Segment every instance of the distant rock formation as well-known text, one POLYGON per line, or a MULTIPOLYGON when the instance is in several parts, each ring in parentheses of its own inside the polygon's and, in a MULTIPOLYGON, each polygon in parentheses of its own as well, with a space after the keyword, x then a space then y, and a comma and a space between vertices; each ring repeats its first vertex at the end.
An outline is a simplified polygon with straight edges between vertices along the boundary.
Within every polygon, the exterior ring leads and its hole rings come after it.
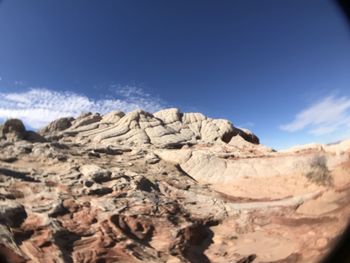
POLYGON ((2 139, 4 140, 11 141, 26 140, 36 142, 43 142, 45 141, 44 137, 43 137, 36 133, 32 131, 27 131, 22 121, 18 119, 9 119, 5 121, 5 123, 0 125, 0 140, 2 139))
POLYGON ((103 116, 96 114, 88 113, 74 120, 70 118, 63 118, 53 122, 39 132, 44 135, 54 132, 60 136, 75 134, 83 140, 91 140, 97 143, 108 144, 141 145, 149 144, 161 148, 179 148, 185 145, 191 145, 199 143, 212 143, 218 141, 229 143, 233 136, 240 136, 245 140, 255 144, 259 144, 259 139, 251 131, 236 128, 229 121, 221 119, 212 119, 207 117, 200 113, 181 113, 178 109, 172 108, 159 111, 153 114, 139 110, 127 113, 119 112, 113 112, 103 116))
POLYGON ((15 140, 24 139, 26 135, 26 130, 24 125, 22 121, 18 119, 10 119, 0 126, 0 138, 6 139, 9 140, 15 140))

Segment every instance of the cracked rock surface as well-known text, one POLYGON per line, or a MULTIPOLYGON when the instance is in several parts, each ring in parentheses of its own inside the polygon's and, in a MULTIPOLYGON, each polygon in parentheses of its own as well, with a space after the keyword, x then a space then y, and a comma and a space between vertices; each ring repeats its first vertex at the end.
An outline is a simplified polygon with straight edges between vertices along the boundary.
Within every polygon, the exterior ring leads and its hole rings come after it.
POLYGON ((328 252, 344 229, 350 215, 350 141, 345 141, 335 145, 309 145, 278 152, 259 144, 259 138, 248 130, 236 128, 228 121, 209 118, 199 113, 182 113, 177 109, 166 109, 153 114, 142 111, 126 113, 116 111, 102 116, 96 113, 88 113, 76 118, 63 118, 55 121, 37 133, 27 131, 20 120, 9 120, 0 127, 0 262, 199 262, 317 262, 328 252))

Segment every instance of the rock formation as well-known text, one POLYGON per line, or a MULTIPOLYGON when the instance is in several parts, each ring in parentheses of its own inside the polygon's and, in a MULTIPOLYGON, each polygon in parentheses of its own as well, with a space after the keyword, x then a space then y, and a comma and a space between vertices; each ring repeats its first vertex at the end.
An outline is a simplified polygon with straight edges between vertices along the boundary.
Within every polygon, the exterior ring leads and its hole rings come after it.
POLYGON ((36 133, 27 131, 20 120, 7 120, 0 128, 0 262, 231 262, 316 262, 326 254, 344 229, 350 213, 349 194, 350 142, 343 142, 339 144, 299 147, 286 151, 278 152, 259 144, 259 138, 248 130, 237 128, 226 120, 209 118, 199 113, 182 113, 177 109, 166 109, 153 114, 142 111, 125 113, 117 111, 104 115, 88 113, 76 118, 63 118, 53 122, 36 133))

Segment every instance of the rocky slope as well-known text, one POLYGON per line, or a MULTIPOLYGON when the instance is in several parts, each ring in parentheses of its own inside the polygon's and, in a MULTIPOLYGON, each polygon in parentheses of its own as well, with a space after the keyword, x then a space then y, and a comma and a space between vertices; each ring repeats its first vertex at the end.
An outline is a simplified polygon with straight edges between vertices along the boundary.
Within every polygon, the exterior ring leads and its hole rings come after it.
POLYGON ((278 152, 259 144, 259 138, 247 130, 236 128, 227 120, 211 119, 199 113, 182 113, 176 109, 167 109, 153 114, 142 111, 127 112, 113 112, 103 116, 89 113, 77 118, 61 118, 36 133, 27 131, 20 120, 8 120, 0 128, 0 262, 232 262, 317 262, 328 252, 344 229, 349 218, 350 180, 350 141, 334 145, 311 145, 278 152))

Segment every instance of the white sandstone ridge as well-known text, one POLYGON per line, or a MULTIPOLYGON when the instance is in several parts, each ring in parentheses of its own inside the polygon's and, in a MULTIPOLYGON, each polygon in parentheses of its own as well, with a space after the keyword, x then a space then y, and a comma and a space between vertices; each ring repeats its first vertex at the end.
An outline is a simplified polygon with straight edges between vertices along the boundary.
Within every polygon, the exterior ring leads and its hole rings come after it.
POLYGON ((131 145, 152 145, 162 148, 180 148, 184 145, 193 145, 199 143, 212 143, 216 142, 229 143, 233 138, 238 137, 249 143, 259 144, 259 138, 248 130, 235 127, 230 121, 223 119, 214 119, 207 117, 200 113, 182 113, 179 109, 173 108, 168 108, 152 114, 141 110, 138 110, 127 113, 115 111, 102 116, 97 113, 88 113, 81 116, 76 119, 72 118, 62 118, 55 121, 39 131, 43 135, 60 137, 73 135, 83 141, 85 140, 106 145, 122 144, 131 145))
POLYGON ((302 145, 297 145, 292 147, 288 149, 282 150, 279 152, 286 153, 294 153, 292 152, 299 153, 306 152, 311 150, 322 151, 332 152, 338 155, 342 154, 350 149, 350 140, 345 140, 334 143, 327 144, 313 143, 302 145))

